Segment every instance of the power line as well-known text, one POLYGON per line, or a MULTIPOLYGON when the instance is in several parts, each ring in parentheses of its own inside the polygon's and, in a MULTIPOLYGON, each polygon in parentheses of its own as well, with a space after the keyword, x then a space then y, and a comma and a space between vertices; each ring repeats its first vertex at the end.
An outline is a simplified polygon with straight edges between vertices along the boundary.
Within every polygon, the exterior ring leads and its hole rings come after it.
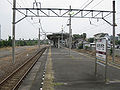
POLYGON ((20 7, 22 6, 18 3, 16 4, 20 7))
POLYGON ((41 29, 43 33, 47 33, 43 30, 40 18, 39 20, 39 24, 40 22, 41 29))
POLYGON ((25 6, 24 2, 21 0, 20 0, 23 5, 24 6, 25 6))
MULTIPOLYGON (((30 22, 32 21, 30 21, 26 18, 27 21, 36 29, 38 29, 30 22)), ((23 5, 24 6, 25 6, 24 2, 21 0, 20 0, 23 5)), ((12 3, 11 2, 11 4, 12 4, 12 3)))
POLYGON ((23 0, 25 1, 21 0, 20 1, 23 5, 25 7, 30 5, 31 4, 27 2, 29 1, 23 0))
POLYGON ((64 27, 62 28, 65 29, 66 28, 69 20, 68 19, 64 27))
POLYGON ((95 0, 93 0, 87 4, 83 9, 84 9, 94 1, 95 0))
MULTIPOLYGON (((100 24, 102 25, 96 26, 95 28, 91 28, 88 30, 94 30, 92 29, 98 28, 103 25, 105 25, 105 23, 100 24)), ((120 18, 116 18, 116 22, 118 20, 120 20, 120 18)), ((105 29, 107 29, 106 27, 105 29)))
POLYGON ((31 6, 33 4, 31 3, 27 0, 28 1, 24 0, 26 3, 27 1, 27 4, 31 6))
MULTIPOLYGON (((36 27, 26 18, 26 19, 36 30, 36 27)), ((6 1, 11 5, 12 5, 12 1, 11 3, 9 0, 6 1)), ((21 7, 18 3, 17 4, 21 7)), ((22 3, 23 3, 23 2, 22 1, 22 3)))
POLYGON ((27 21, 36 29, 37 29, 30 21, 26 18, 27 21))
POLYGON ((82 8, 89 0, 88 0, 80 7, 82 8))
POLYGON ((12 2, 8 1, 10 0, 5 0, 11 5, 12 5, 12 2))
POLYGON ((97 6, 105 0, 101 0, 101 1, 96 4, 96 5, 91 8, 92 9, 97 6))
MULTIPOLYGON (((7 0, 6 1, 12 6, 13 5, 11 1, 7 0)), ((20 7, 22 6, 18 3, 16 4, 20 7)))

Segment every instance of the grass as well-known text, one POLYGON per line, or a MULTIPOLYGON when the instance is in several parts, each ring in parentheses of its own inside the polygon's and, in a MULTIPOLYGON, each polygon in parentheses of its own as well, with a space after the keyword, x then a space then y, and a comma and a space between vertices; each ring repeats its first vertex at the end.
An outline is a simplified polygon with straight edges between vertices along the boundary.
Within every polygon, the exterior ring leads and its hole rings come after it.
POLYGON ((58 83, 60 82, 56 83, 53 83, 54 86, 58 86, 65 85, 64 83, 58 83))

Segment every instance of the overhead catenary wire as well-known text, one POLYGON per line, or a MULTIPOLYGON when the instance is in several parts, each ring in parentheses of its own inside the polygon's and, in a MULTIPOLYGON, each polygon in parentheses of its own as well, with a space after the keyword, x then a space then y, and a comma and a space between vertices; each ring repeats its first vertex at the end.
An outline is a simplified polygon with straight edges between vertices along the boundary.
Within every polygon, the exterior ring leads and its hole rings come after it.
MULTIPOLYGON (((36 29, 37 29, 30 21, 26 18, 27 21, 36 29)), ((6 1, 12 6, 13 5, 11 1, 7 0, 6 1)), ((22 5, 17 4, 20 6, 22 5)))
POLYGON ((81 7, 82 8, 89 0, 86 1, 86 3, 85 1, 81 7))
POLYGON ((31 23, 33 22, 29 21, 26 17, 26 19, 36 30, 37 28, 31 23))
MULTIPOLYGON (((93 0, 91 2, 86 5, 83 9, 87 7, 93 0)), ((104 0, 100 0, 102 1, 104 0)), ((37 0, 35 0, 35 1, 36 1, 37 0)), ((99 1, 99 3, 100 3, 100 2, 99 1)))
POLYGON ((105 0, 102 0, 100 1, 95 5, 90 9, 92 9, 97 6, 105 0))
MULTIPOLYGON (((9 0, 5 0, 12 6, 13 5, 11 1, 9 0)), ((16 4, 20 7, 22 6, 18 3, 16 4)))
POLYGON ((24 4, 27 4, 29 6, 30 5, 31 7, 33 3, 31 3, 27 0, 23 0, 27 3, 24 4))
POLYGON ((95 0, 91 0, 89 3, 82 8, 83 10, 93 2, 95 0))
POLYGON ((12 5, 12 2, 8 1, 10 0, 5 0, 11 5, 12 5))
POLYGON ((67 27, 68 23, 69 20, 68 19, 64 27, 62 28, 65 29, 67 27))
MULTIPOLYGON (((102 25, 93 25, 97 27, 87 29, 85 29, 90 31, 100 27, 106 24, 104 23, 100 24, 102 25)), ((118 20, 120 20, 120 18, 116 18, 116 22, 118 20)), ((107 29, 106 27, 105 29, 107 29)), ((109 29, 109 26, 108 27, 109 29)), ((84 28, 85 28, 85 27, 84 26, 84 28)))
POLYGON ((20 1, 23 5, 25 8, 25 3, 21 0, 20 1))
POLYGON ((26 6, 29 7, 27 6, 32 5, 32 3, 30 4, 31 3, 27 3, 29 2, 25 0, 23 1, 24 0, 19 0, 23 5, 25 8, 26 6))
POLYGON ((40 24, 42 32, 46 34, 45 30, 43 30, 41 22, 40 23, 40 24))

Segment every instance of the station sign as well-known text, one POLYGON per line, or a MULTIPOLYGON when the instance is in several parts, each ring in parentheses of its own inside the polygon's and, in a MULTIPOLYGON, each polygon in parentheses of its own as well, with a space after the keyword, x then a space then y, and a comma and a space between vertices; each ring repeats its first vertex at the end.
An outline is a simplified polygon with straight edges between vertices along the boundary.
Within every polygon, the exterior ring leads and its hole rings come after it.
POLYGON ((104 38, 100 38, 102 39, 98 39, 96 42, 96 58, 99 60, 106 61, 107 47, 107 40, 104 38))
POLYGON ((97 76, 98 69, 96 68, 98 68, 97 64, 98 64, 105 67, 105 73, 104 74, 105 78, 105 82, 107 82, 107 68, 108 64, 107 55, 107 46, 108 40, 107 42, 106 38, 99 38, 101 39, 97 39, 96 42, 96 53, 95 66, 95 76, 97 76))

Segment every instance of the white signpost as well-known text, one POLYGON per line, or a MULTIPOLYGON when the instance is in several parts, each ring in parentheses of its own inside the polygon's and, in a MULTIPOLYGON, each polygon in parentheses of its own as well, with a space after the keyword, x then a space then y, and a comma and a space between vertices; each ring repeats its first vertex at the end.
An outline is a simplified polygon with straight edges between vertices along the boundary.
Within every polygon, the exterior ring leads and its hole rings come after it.
POLYGON ((107 45, 107 40, 105 39, 98 39, 96 42, 96 58, 99 60, 106 61, 106 57, 107 47, 106 43, 107 45))
POLYGON ((97 64, 100 64, 105 66, 105 82, 107 82, 107 42, 106 38, 99 38, 101 39, 97 39, 96 42, 96 54, 95 67, 95 77, 97 74, 97 64))

